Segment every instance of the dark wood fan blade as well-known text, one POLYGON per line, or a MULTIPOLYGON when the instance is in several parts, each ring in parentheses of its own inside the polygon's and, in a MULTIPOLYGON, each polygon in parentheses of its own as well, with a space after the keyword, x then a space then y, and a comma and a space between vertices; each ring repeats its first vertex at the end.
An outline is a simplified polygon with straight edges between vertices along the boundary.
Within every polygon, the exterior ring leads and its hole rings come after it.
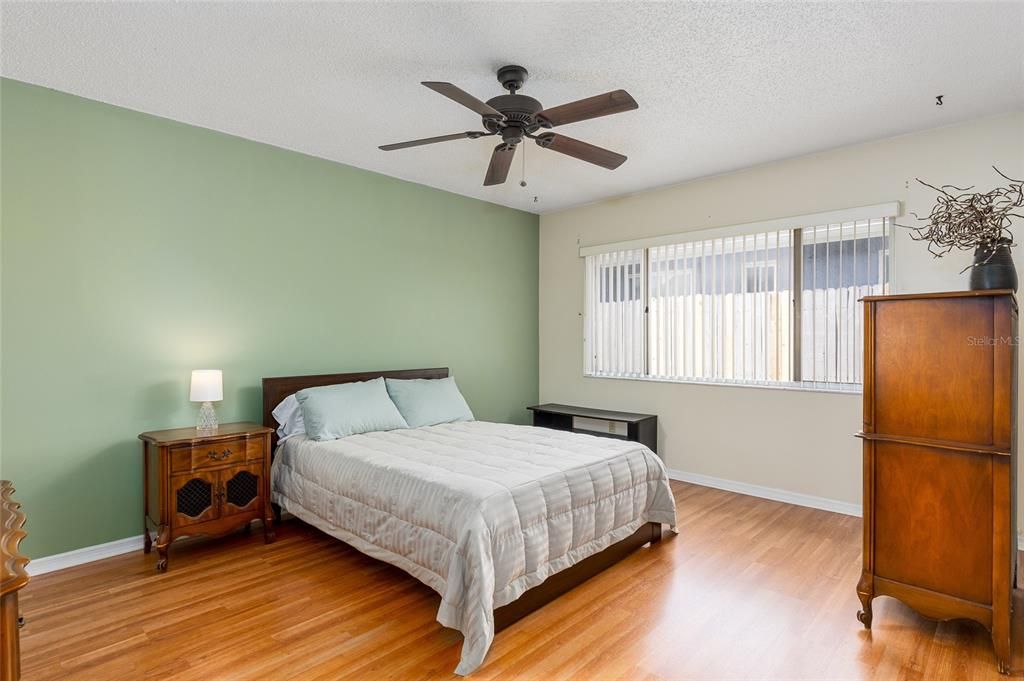
POLYGON ((500 112, 456 86, 450 83, 444 82, 422 82, 421 84, 433 90, 474 111, 482 116, 503 119, 504 115, 500 112))
POLYGON ((488 167, 484 182, 484 186, 490 186, 505 183, 516 151, 516 145, 499 144, 495 148, 488 167))
POLYGON ((458 133, 397 143, 379 146, 379 149, 389 151, 453 140, 467 138, 474 139, 487 133, 473 131, 469 131, 462 133, 458 133))
POLYGON ((626 161, 627 157, 612 151, 556 133, 544 133, 536 138, 537 144, 542 147, 612 170, 616 169, 626 161))
POLYGON ((548 127, 552 127, 618 113, 637 109, 638 105, 629 93, 621 89, 543 110, 537 116, 548 127))

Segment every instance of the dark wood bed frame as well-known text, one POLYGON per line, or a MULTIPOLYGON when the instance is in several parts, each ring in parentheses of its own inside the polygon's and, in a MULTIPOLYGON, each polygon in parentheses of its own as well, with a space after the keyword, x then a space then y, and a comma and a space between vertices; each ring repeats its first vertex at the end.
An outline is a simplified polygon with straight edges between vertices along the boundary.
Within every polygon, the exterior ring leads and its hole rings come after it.
MULTIPOLYGON (((661 524, 652 522, 641 526, 634 534, 583 560, 569 568, 551 576, 541 584, 527 591, 518 599, 494 610, 495 630, 499 631, 563 594, 627 556, 642 545, 658 543, 661 538, 661 524)), ((285 397, 305 388, 371 380, 379 377, 403 379, 435 379, 449 377, 449 368, 383 371, 263 378, 263 425, 276 429, 272 437, 272 449, 276 449, 277 439, 276 430, 277 424, 272 415, 272 411, 285 397)))

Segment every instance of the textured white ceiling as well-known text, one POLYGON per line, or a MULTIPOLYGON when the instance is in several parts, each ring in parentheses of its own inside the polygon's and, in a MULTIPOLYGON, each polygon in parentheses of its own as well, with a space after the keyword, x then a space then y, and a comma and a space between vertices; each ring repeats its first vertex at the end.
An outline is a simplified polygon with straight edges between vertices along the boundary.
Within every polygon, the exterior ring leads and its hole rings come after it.
POLYGON ((512 207, 544 212, 773 160, 1024 107, 1024 3, 597 3, 137 3, 3 2, 0 71, 5 76, 330 159, 512 207), (493 72, 504 63, 520 63, 532 72, 524 91, 549 106, 622 87, 637 99, 640 110, 566 126, 558 131, 630 156, 623 167, 611 172, 526 143, 528 188, 520 188, 520 156, 504 186, 483 188, 482 181, 495 138, 457 141, 393 152, 378 151, 380 144, 480 128, 476 114, 417 84, 424 79, 450 81, 484 100, 503 93, 493 72), (933 96, 942 93, 947 104, 936 108, 933 96))

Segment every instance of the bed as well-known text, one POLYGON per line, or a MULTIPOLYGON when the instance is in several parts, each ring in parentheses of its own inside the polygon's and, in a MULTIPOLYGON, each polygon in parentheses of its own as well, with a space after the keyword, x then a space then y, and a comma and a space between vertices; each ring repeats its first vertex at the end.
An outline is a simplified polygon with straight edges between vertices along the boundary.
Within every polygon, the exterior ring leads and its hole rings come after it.
MULTIPOLYGON (((464 643, 456 674, 469 674, 482 663, 497 631, 529 613, 642 546, 660 541, 662 523, 675 528, 675 506, 664 465, 648 448, 633 442, 526 426, 473 421, 355 435, 319 443, 299 434, 276 446, 272 474, 272 501, 284 510, 370 556, 399 567, 441 595, 437 621, 463 633, 464 643)), ((271 412, 281 400, 303 388, 384 378, 445 378, 447 368, 272 378, 263 379, 264 424, 276 428, 271 412)))

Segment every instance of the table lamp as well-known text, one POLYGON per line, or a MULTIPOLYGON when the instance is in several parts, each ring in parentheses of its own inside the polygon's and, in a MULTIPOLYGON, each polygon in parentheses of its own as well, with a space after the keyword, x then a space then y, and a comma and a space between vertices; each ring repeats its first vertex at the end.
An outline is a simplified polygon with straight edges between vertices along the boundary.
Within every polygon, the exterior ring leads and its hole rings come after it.
POLYGON ((219 426, 212 402, 223 400, 222 375, 222 370, 203 370, 193 370, 191 376, 190 401, 202 403, 198 417, 197 430, 206 433, 215 432, 219 426))

